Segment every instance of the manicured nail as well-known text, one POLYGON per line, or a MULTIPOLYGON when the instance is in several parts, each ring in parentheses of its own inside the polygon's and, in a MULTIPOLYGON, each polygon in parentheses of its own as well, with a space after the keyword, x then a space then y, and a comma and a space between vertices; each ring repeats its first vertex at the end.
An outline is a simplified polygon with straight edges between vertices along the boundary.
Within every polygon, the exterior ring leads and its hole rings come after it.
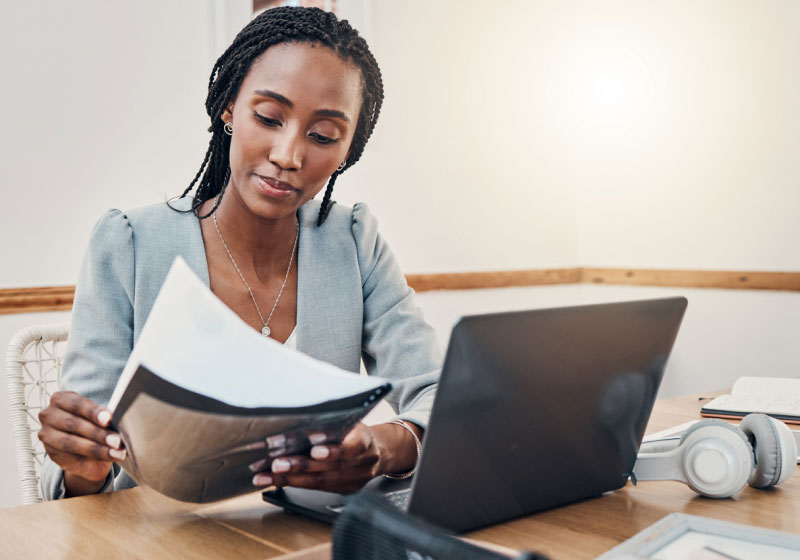
POLYGON ((324 446, 316 446, 311 448, 310 454, 312 458, 317 459, 323 459, 327 458, 330 454, 329 448, 324 446))
POLYGON ((285 472, 289 470, 291 466, 290 461, 285 459, 275 459, 272 463, 271 471, 276 472, 285 472))
POLYGON ((267 486, 272 484, 272 477, 265 474, 261 473, 254 475, 252 483, 256 486, 267 486))
POLYGON ((313 433, 315 434, 311 434, 307 437, 312 445, 316 445, 324 442, 327 438, 326 434, 322 433, 313 433))
POLYGON ((111 434, 106 437, 105 441, 108 446, 118 450, 121 444, 121 437, 117 434, 111 434))
POLYGON ((114 458, 120 460, 125 460, 127 454, 125 449, 122 450, 112 449, 109 451, 109 455, 114 458))
POLYGON ((261 470, 265 467, 267 463, 267 459, 264 459, 257 461, 249 465, 249 469, 253 472, 257 472, 261 470))
POLYGON ((105 426, 108 425, 111 419, 111 413, 107 410, 103 410, 98 414, 97 418, 98 422, 101 426, 105 426))
POLYGON ((286 442, 286 437, 283 435, 277 435, 275 436, 271 436, 266 439, 266 443, 269 448, 283 447, 286 442))

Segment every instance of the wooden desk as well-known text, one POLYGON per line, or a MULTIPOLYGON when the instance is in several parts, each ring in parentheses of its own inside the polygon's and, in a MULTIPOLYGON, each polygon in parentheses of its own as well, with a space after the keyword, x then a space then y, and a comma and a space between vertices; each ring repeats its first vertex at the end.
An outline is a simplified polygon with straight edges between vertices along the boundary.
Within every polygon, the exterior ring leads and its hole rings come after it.
MULTIPOLYGON (((145 487, 119 492, 0 510, 0 558, 21 558, 101 557, 110 558, 274 558, 291 552, 310 548, 330 540, 330 527, 315 521, 283 513, 280 509, 263 503, 259 492, 211 505, 184 504, 164 497, 145 487)), ((748 487, 734 499, 714 500, 698 497, 685 485, 675 482, 645 482, 636 487, 631 485, 602 497, 529 516, 471 533, 471 537, 507 546, 544 552, 554 559, 594 558, 675 510, 800 534, 800 470, 776 490, 760 491, 748 487)), ((699 417, 701 402, 696 395, 658 401, 647 432, 658 431, 699 417)))

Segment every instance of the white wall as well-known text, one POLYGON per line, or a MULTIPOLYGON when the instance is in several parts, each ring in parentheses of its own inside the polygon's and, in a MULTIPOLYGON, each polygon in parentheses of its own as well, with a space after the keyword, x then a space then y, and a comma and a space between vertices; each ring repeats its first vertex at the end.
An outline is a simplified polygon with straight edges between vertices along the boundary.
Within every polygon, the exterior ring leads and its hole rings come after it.
POLYGON ((797 132, 800 122, 800 3, 793 0, 746 1, 706 0, 698 2, 605 0, 537 1, 527 0, 436 2, 413 0, 401 3, 381 1, 373 7, 374 48, 386 75, 387 104, 367 159, 343 177, 337 190, 341 199, 370 201, 406 270, 414 272, 541 267, 565 265, 721 269, 800 270, 800 219, 800 144, 797 132))
MULTIPOLYGON (((589 265, 607 266, 800 270, 800 254, 793 244, 800 234, 799 144, 795 132, 800 124, 799 4, 791 0, 675 2, 505 0, 489 9, 484 1, 361 2, 349 1, 348 11, 368 15, 369 35, 385 76, 386 100, 377 131, 361 162, 340 179, 335 195, 343 203, 365 200, 373 207, 406 272, 431 272, 589 265)), ((242 18, 242 2, 180 0, 139 2, 84 0, 77 2, 18 3, 0 19, 0 53, 14 84, 1 94, 8 111, 7 132, 0 140, 0 196, 7 208, 2 228, 13 233, 1 247, 0 287, 73 284, 88 231, 104 209, 148 204, 180 192, 196 171, 208 140, 203 103, 211 61, 242 18)))
POLYGON ((387 96, 374 137, 360 162, 337 182, 336 197, 342 202, 367 201, 378 217, 383 231, 406 272, 435 272, 573 266, 577 263, 575 208, 568 178, 562 173, 570 166, 566 154, 551 150, 549 136, 538 133, 548 117, 533 99, 537 85, 515 64, 517 49, 532 37, 529 21, 547 6, 542 2, 505 2, 506 9, 487 9, 487 2, 453 2, 414 0, 403 2, 373 2, 371 23, 372 47, 381 66, 387 96))
MULTIPOLYGON (((574 174, 570 183, 577 200, 579 262, 584 265, 632 267, 777 270, 800 270, 800 219, 800 101, 800 2, 793 0, 660 2, 578 2, 565 32, 552 41, 551 65, 562 70, 555 72, 552 129, 557 144, 574 155, 574 174), (572 100, 569 111, 559 98, 572 100)), ((565 10, 552 17, 562 22, 565 10)))
POLYGON ((107 208, 129 208, 162 201, 183 191, 196 172, 206 150, 208 120, 204 107, 209 72, 214 60, 218 35, 230 32, 217 28, 228 23, 212 20, 213 3, 194 0, 146 0, 132 4, 118 0, 83 0, 65 3, 53 0, 42 2, 13 2, 13 8, 3 8, 0 20, 0 54, 5 78, 0 100, 6 109, 4 131, 0 138, 0 196, 4 209, 0 255, 0 288, 42 285, 74 284, 90 229, 107 208))

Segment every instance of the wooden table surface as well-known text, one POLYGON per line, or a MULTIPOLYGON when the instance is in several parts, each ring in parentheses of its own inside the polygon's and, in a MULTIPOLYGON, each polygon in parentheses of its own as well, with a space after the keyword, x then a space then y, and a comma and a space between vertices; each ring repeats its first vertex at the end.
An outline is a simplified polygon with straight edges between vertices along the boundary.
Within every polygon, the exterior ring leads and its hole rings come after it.
MULTIPOLYGON (((166 498, 147 488, 136 489, 0 510, 0 558, 185 558, 271 558, 316 547, 330 540, 330 526, 283 511, 262 501, 259 492, 210 505, 185 504, 166 498)), ((575 504, 532 515, 470 533, 470 537, 506 546, 543 552, 553 559, 594 558, 672 512, 696 514, 800 534, 800 474, 796 470, 792 477, 777 489, 757 490, 748 487, 733 499, 715 500, 698 497, 685 485, 675 482, 645 482, 575 504)), ((647 430, 654 432, 697 418, 702 401, 696 395, 658 401, 647 430)))

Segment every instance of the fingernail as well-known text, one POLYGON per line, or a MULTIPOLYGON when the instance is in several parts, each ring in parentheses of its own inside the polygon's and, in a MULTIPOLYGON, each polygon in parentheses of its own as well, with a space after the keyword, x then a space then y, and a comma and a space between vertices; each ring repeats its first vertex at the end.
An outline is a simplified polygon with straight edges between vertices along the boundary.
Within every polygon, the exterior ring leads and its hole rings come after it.
POLYGON ((327 438, 326 434, 322 433, 315 433, 309 435, 308 438, 311 444, 314 445, 319 444, 324 442, 327 438))
POLYGON ((125 449, 122 450, 112 449, 109 451, 109 455, 114 458, 120 460, 124 460, 127 454, 125 449))
POLYGON ((285 472, 289 470, 291 466, 290 460, 283 459, 275 459, 272 463, 271 471, 276 472, 285 472))
POLYGON ((98 414, 97 418, 98 422, 100 425, 105 426, 110 422, 111 418, 111 413, 107 410, 103 410, 98 414))
POLYGON ((286 442, 286 437, 283 435, 276 435, 278 436, 273 436, 266 438, 266 442, 269 448, 283 447, 286 442))
POLYGON ((325 459, 330 455, 330 451, 328 447, 322 446, 316 446, 311 449, 310 454, 312 458, 317 459, 325 459))
POLYGON ((254 475, 252 483, 256 486, 267 486, 272 484, 272 478, 271 476, 261 473, 254 475))
POLYGON ((106 437, 105 441, 108 446, 114 448, 115 450, 120 448, 121 440, 120 436, 117 434, 111 434, 106 437))
POLYGON ((261 470, 265 467, 267 463, 267 459, 264 459, 257 461, 249 465, 249 469, 253 472, 257 472, 261 470))

